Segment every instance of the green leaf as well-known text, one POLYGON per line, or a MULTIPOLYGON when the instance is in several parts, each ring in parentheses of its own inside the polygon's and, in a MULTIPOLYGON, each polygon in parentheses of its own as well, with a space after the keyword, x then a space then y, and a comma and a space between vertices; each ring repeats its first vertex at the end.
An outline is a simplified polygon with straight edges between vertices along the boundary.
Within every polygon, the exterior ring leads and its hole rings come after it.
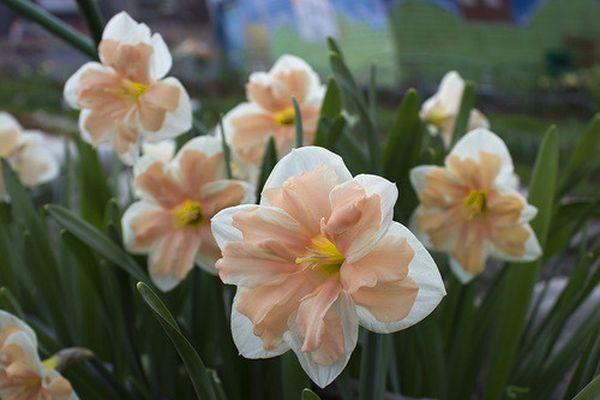
POLYGON ((292 96, 293 108, 294 108, 295 130, 295 147, 298 148, 302 147, 304 143, 303 136, 303 127, 301 111, 296 98, 292 96))
POLYGON ((149 283, 148 277, 144 274, 135 260, 126 252, 103 233, 89 223, 79 218, 68 210, 60 206, 51 204, 46 206, 46 210, 52 215, 55 220, 72 234, 103 257, 120 267, 130 275, 137 280, 149 283))
POLYGON ((301 396, 301 400, 320 400, 320 397, 311 390, 306 388, 302 391, 301 396))
POLYGON ((467 133, 468 123, 470 118, 471 110, 473 109, 475 102, 475 84, 470 81, 466 81, 465 85, 458 114, 457 113, 456 121, 454 127, 452 139, 452 143, 455 144, 463 135, 467 133))
MULTIPOLYGON (((511 264, 507 266, 506 284, 503 288, 500 299, 500 310, 496 315, 495 325, 496 329, 491 340, 494 344, 491 355, 491 360, 485 388, 485 400, 498 400, 502 398, 505 392, 525 323, 525 319, 529 306, 541 263, 539 259, 535 261, 523 264, 511 264)), ((552 213, 558 166, 558 142, 556 130, 553 126, 546 134, 544 138, 536 160, 530 186, 529 197, 529 203, 538 208, 538 214, 531 224, 543 250, 545 246, 552 213)))
POLYGON ((598 374, 584 389, 575 396, 572 400, 594 400, 600 398, 600 374, 598 374))
POLYGON ((93 59, 98 59, 98 55, 95 47, 91 40, 75 30, 62 21, 31 1, 23 0, 3 0, 3 3, 14 10, 18 14, 37 23, 54 35, 60 38, 76 49, 93 59))
POLYGON ((283 400, 296 400, 299 392, 304 388, 310 385, 310 381, 300 365, 294 353, 288 352, 281 356, 281 374, 283 393, 283 400))
POLYGON ((341 113, 342 107, 342 101, 340 91, 335 79, 329 78, 325 94, 321 108, 320 113, 320 117, 327 117, 331 118, 335 117, 341 113))
POLYGON ((360 376, 359 389, 359 400, 381 399, 385 390, 385 386, 387 371, 386 357, 384 357, 384 352, 383 335, 370 331, 366 331, 366 339, 361 354, 360 376))
POLYGON ((228 179, 232 179, 233 177, 231 166, 231 151, 229 145, 227 144, 225 132, 222 121, 223 117, 222 114, 219 119, 219 128, 221 136, 222 148, 224 157, 224 161, 226 166, 226 171, 228 179))
POLYGON ((0 309, 5 310, 20 318, 24 318, 24 313, 22 308, 18 301, 11 292, 9 288, 5 287, 0 287, 0 305, 1 305, 0 309))
POLYGON ((600 145, 600 113, 597 113, 590 122, 579 139, 571 155, 562 172, 558 192, 558 196, 562 196, 584 179, 598 167, 598 158, 597 156, 600 145))
POLYGON ((103 26, 102 19, 100 15, 100 11, 97 6, 94 0, 77 0, 78 7, 86 22, 87 27, 94 40, 97 46, 99 44, 102 38, 103 30, 103 26))
POLYGON ((263 188, 272 170, 276 164, 278 159, 276 146, 274 138, 271 136, 268 141, 265 150, 260 173, 257 186, 257 194, 256 192, 257 199, 259 199, 263 188))
POLYGON ((185 364, 186 369, 194 387, 198 399, 202 400, 206 399, 217 400, 217 396, 214 389, 211 374, 206 368, 203 362, 188 340, 181 331, 175 319, 158 296, 153 292, 151 288, 142 282, 138 282, 137 288, 143 299, 153 312, 160 324, 171 340, 185 364))

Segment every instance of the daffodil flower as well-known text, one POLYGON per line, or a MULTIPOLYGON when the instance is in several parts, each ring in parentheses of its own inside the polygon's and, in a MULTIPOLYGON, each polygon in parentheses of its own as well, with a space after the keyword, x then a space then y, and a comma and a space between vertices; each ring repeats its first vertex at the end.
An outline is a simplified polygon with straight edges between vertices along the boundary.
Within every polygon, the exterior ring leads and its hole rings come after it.
POLYGON ((37 339, 35 334, 29 326, 16 317, 0 309, 0 398, 4 400, 74 400, 78 399, 69 382, 55 369, 51 358, 46 362, 41 362, 37 349, 37 339))
POLYGON ((254 188, 242 181, 226 179, 226 168, 222 150, 222 143, 220 137, 204 136, 188 141, 171 162, 166 163, 148 156, 141 157, 134 167, 134 186, 140 200, 129 206, 122 219, 123 234, 125 246, 132 252, 138 254, 149 254, 148 262, 150 275, 157 287, 164 291, 170 290, 183 280, 196 262, 208 271, 215 274, 214 263, 220 256, 220 251, 215 242, 210 229, 210 218, 223 208, 244 203, 254 202, 254 188))
POLYGON ((513 164, 505 143, 496 134, 481 128, 470 132, 459 140, 445 160, 445 166, 418 166, 411 171, 411 181, 421 201, 412 218, 413 230, 428 248, 449 253, 450 266, 458 278, 465 283, 484 270, 486 261, 489 256, 508 261, 532 261, 541 255, 540 245, 528 222, 537 214, 537 209, 527 203, 526 199, 517 191, 518 180, 513 170, 513 164))
POLYGON ((64 96, 71 107, 82 110, 79 117, 79 126, 83 139, 94 145, 109 141, 123 162, 132 165, 138 157, 140 139, 154 142, 178 136, 191 128, 192 120, 190 100, 186 91, 179 81, 172 77, 164 78, 172 66, 172 59, 168 49, 160 34, 156 33, 152 35, 147 25, 135 22, 126 12, 121 12, 112 18, 106 26, 98 49, 101 62, 89 62, 82 66, 67 82, 64 89, 64 96))
MULTIPOLYGON (((16 172, 22 184, 27 187, 33 187, 52 180, 58 176, 59 170, 58 162, 50 151, 43 145, 42 138, 43 134, 38 131, 24 130, 18 122, 9 114, 4 112, 0 112, 0 158, 5 159, 16 172)), ((6 192, 2 172, 2 167, 0 164, 0 199, 4 200, 8 200, 8 196, 6 192)))
MULTIPOLYGON (((465 83, 461 76, 455 71, 449 71, 443 78, 437 92, 423 103, 420 112, 421 119, 426 123, 430 132, 435 135, 440 135, 446 148, 449 148, 452 142, 453 133, 457 117, 459 112, 465 85, 465 83)), ((478 109, 472 109, 468 121, 467 132, 476 128, 489 128, 489 123, 486 117, 478 109)))
POLYGON ((212 230, 224 256, 215 264, 224 283, 238 285, 230 319, 234 341, 241 354, 248 358, 265 358, 279 355, 291 349, 295 352, 303 368, 315 383, 323 387, 333 381, 345 367, 356 345, 359 325, 374 332, 388 333, 409 327, 426 317, 437 305, 446 293, 434 260, 416 238, 401 224, 392 220, 394 206, 398 193, 393 183, 375 175, 359 175, 353 178, 340 157, 320 147, 304 147, 292 151, 275 166, 265 185, 259 205, 242 205, 223 210, 212 219, 212 230))
POLYGON ((223 120, 224 129, 233 152, 239 163, 257 168, 261 165, 266 143, 269 137, 274 137, 279 157, 286 154, 292 149, 295 139, 295 113, 292 100, 293 95, 297 100, 302 118, 305 143, 310 145, 313 141, 324 92, 318 76, 306 62, 296 56, 284 55, 278 59, 269 72, 255 72, 250 75, 246 88, 247 102, 242 103, 226 114, 223 120))

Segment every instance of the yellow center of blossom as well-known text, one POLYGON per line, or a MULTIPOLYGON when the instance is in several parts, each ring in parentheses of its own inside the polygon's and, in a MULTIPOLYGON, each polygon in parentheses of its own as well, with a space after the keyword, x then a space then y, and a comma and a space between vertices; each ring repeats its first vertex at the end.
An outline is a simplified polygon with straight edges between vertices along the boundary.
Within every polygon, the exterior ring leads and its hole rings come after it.
POLYGON ((196 226, 202 223, 204 219, 200 202, 192 200, 187 200, 175 208, 174 213, 176 219, 179 226, 184 227, 196 226))
POLYGON ((131 98, 137 102, 142 95, 147 91, 148 85, 132 81, 128 79, 123 79, 122 83, 122 87, 125 95, 131 98))
POLYGON ((53 370, 57 367, 59 359, 58 356, 55 355, 43 361, 42 363, 45 368, 49 370, 53 370))
POLYGON ((339 251, 334 244, 323 236, 319 235, 311 239, 310 245, 306 248, 306 252, 304 256, 295 258, 295 263, 301 265, 304 270, 312 270, 322 272, 328 275, 333 275, 338 272, 345 259, 345 258, 339 251))
POLYGON ((294 108, 291 106, 276 114, 275 119, 277 123, 283 126, 289 126, 294 124, 295 122, 295 113, 294 108))
POLYGON ((471 219, 483 214, 486 210, 487 204, 486 194, 484 192, 477 190, 471 190, 467 196, 464 201, 464 208, 467 219, 471 219))

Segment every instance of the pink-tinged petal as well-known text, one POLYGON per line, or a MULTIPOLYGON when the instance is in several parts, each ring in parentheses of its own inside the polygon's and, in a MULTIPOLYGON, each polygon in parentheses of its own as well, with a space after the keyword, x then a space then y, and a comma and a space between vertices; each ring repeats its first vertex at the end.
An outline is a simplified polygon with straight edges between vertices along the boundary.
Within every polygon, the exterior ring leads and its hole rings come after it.
MULTIPOLYGON (((409 265, 406 283, 413 282, 419 288, 416 297, 407 315, 398 320, 392 321, 384 321, 377 319, 374 313, 383 319, 383 314, 378 314, 387 307, 382 303, 381 309, 373 313, 363 306, 358 305, 357 310, 361 326, 378 333, 389 333, 410 327, 423 319, 433 311, 446 293, 443 282, 437 267, 430 254, 410 231, 399 223, 393 222, 390 227, 391 234, 396 237, 404 237, 414 253, 409 265)), ((410 293, 413 289, 409 283, 405 288, 410 293)), ((396 287, 393 293, 400 293, 400 288, 396 287)), ((404 304, 398 304, 399 309, 404 304)), ((395 282, 404 282, 400 280, 395 282)), ((391 314, 387 314, 391 318, 391 314)))
POLYGON ((24 332, 28 338, 35 348, 37 348, 37 338, 35 333, 25 322, 13 315, 3 310, 0 310, 0 348, 7 337, 9 332, 14 333, 17 331, 24 332))
POLYGON ((97 84, 104 86, 109 83, 111 84, 116 81, 117 78, 114 69, 96 62, 88 62, 78 69, 67 81, 64 88, 63 95, 68 104, 73 108, 77 109, 81 108, 80 97, 83 90, 88 90, 90 85, 97 84))
POLYGON ((151 84, 149 65, 153 50, 149 44, 142 43, 133 45, 121 44, 120 43, 116 51, 114 63, 110 65, 122 76, 134 82, 146 85, 151 84))
POLYGON ((337 248, 345 255, 347 262, 352 263, 367 253, 377 242, 385 232, 391 221, 393 212, 393 205, 397 196, 397 190, 393 184, 379 177, 363 175, 335 187, 330 194, 332 212, 329 220, 325 220, 323 228, 325 233, 335 243, 337 248))
POLYGON ((236 293, 231 311, 231 329, 233 340, 238 350, 243 357, 251 359, 268 358, 280 355, 289 350, 288 344, 284 341, 280 341, 279 344, 270 350, 265 350, 262 339, 255 335, 253 331, 252 321, 247 317, 239 312, 236 305, 241 292, 248 290, 239 286, 236 293))
POLYGON ((308 63, 295 55, 284 54, 276 61, 269 73, 285 84, 291 94, 302 104, 309 103, 320 107, 321 102, 324 92, 318 76, 308 63))
POLYGON ((108 39, 129 44, 150 43, 150 30, 146 24, 136 22, 127 12, 122 11, 111 18, 104 28, 102 39, 104 40, 108 39))
POLYGON ((321 387, 327 386, 340 374, 347 364, 351 354, 356 346, 358 334, 358 319, 354 305, 349 296, 342 292, 337 299, 329 309, 324 320, 323 335, 321 347, 313 352, 306 352, 302 351, 305 338, 299 329, 292 329, 286 335, 286 340, 297 356, 300 363, 304 370, 315 383, 321 387), (338 355, 338 351, 343 347, 342 353, 338 355))
POLYGON ((17 149, 21 142, 21 135, 22 129, 19 123, 9 114, 5 112, 0 112, 0 157, 5 158, 7 157, 17 149))
POLYGON ((306 236, 310 238, 319 234, 321 230, 321 220, 329 218, 331 211, 329 196, 330 191, 334 189, 338 181, 338 177, 334 170, 325 165, 323 165, 311 170, 306 171, 299 175, 290 177, 279 188, 263 189, 261 204, 266 204, 283 209, 300 224, 306 236))
POLYGON ((220 180, 226 178, 226 173, 221 140, 213 136, 201 136, 186 143, 178 153, 173 161, 174 171, 182 187, 190 198, 200 199, 203 186, 210 182, 220 180))
POLYGON ((113 119, 105 115, 88 109, 85 109, 80 112, 79 119, 79 128, 81 135, 85 142, 92 144, 93 146, 97 146, 98 144, 110 141, 112 137, 116 134, 116 125, 113 119))
POLYGON ((419 290, 418 285, 407 276, 406 278, 396 281, 384 283, 380 283, 373 287, 362 287, 355 292, 352 297, 356 305, 365 309, 379 322, 384 324, 398 321, 404 319, 409 313, 413 306, 419 290))
POLYGON ((270 74, 263 72, 254 72, 249 76, 249 81, 246 85, 246 91, 248 99, 259 106, 264 110, 275 113, 284 109, 292 105, 291 94, 287 86, 275 77, 270 74))
POLYGON ((131 252, 138 254, 146 254, 164 237, 172 233, 175 228, 174 218, 170 212, 161 208, 154 204, 144 201, 139 201, 131 205, 125 212, 122 218, 122 223, 123 239, 125 247, 131 252))
POLYGON ((467 130, 469 131, 473 130, 477 128, 482 128, 489 129, 490 127, 489 121, 483 113, 477 109, 472 109, 469 118, 467 130))
POLYGON ((233 218, 237 213, 245 211, 253 210, 259 207, 259 206, 251 204, 245 204, 237 206, 224 209, 211 218, 211 230, 220 249, 223 250, 228 243, 232 242, 243 241, 243 235, 241 231, 233 225, 233 218))
POLYGON ((297 309, 301 298, 312 291, 313 285, 302 273, 290 274, 287 279, 274 284, 262 285, 251 288, 245 288, 240 292, 235 305, 236 309, 252 321, 253 327, 253 334, 261 338, 264 350, 269 351, 275 351, 281 344, 284 334, 288 329, 288 319, 297 309))
POLYGON ((402 280, 408 276, 408 267, 414 256, 414 251, 410 246, 403 230, 394 228, 388 230, 385 235, 381 238, 374 248, 369 251, 365 256, 352 263, 345 262, 341 269, 341 280, 345 289, 348 293, 352 294, 362 287, 373 287, 381 283, 388 283, 402 280))
POLYGON ((188 93, 180 82, 176 78, 169 77, 150 86, 140 99, 140 119, 143 127, 142 132, 146 140, 153 141, 159 141, 176 137, 190 130, 192 126, 192 117, 191 102, 188 93))
POLYGON ((195 259, 200 244, 196 232, 191 229, 180 229, 163 238, 163 239, 157 246, 152 249, 148 260, 150 276, 155 285, 161 290, 165 292, 172 289, 185 278, 194 265, 195 259))
POLYGON ((185 195, 177 179, 165 164, 147 157, 143 157, 135 164, 134 174, 135 176, 134 183, 137 195, 143 199, 155 202, 165 208, 170 209, 178 205, 185 199, 185 195))
POLYGON ((44 376, 44 380, 42 383, 45 390, 51 397, 52 400, 77 400, 78 398, 73 389, 69 381, 63 377, 55 370, 46 370, 44 376))
POLYGON ((254 203, 255 197, 255 188, 243 181, 231 180, 224 179, 212 182, 204 185, 201 191, 201 202, 204 214, 208 219, 223 209, 233 206, 246 203, 254 203))
POLYGON ((227 284, 240 285, 246 287, 253 287, 280 282, 288 278, 290 274, 297 272, 301 269, 293 261, 277 254, 270 249, 267 244, 260 243, 256 244, 245 242, 234 242, 228 244, 223 251, 223 257, 217 261, 216 266, 222 281, 227 284))
POLYGON ((430 173, 432 171, 439 167, 432 165, 423 165, 412 168, 410 172, 410 180, 413 187, 417 195, 427 187, 427 182, 426 178, 430 173))
POLYGON ((515 178, 514 169, 511 157, 504 141, 498 136, 489 130, 482 128, 478 128, 468 133, 459 140, 451 152, 449 156, 456 156, 462 159, 469 158, 479 162, 481 152, 489 153, 497 155, 500 159, 500 170, 496 178, 495 183, 500 184, 510 184, 515 182, 515 178))
MULTIPOLYGON (((307 171, 311 171, 322 166, 326 166, 334 171, 337 178, 337 184, 339 184, 352 179, 352 175, 345 165, 341 157, 323 148, 314 146, 306 146, 292 151, 278 162, 271 173, 264 186, 264 191, 274 188, 280 188, 287 179, 292 177, 301 175, 307 171)), ((263 197, 260 204, 270 205, 263 197)))
POLYGON ((139 141, 139 134, 137 130, 133 129, 124 121, 117 121, 116 126, 116 132, 112 139, 112 145, 120 160, 127 165, 133 165, 139 157, 140 146, 139 141))

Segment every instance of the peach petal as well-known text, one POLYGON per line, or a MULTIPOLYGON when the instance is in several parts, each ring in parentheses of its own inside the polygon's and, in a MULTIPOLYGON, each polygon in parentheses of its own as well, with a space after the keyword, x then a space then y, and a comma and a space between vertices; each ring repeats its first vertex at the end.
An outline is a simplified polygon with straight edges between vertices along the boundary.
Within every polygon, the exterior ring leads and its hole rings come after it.
POLYGON ((334 188, 337 183, 338 178, 333 169, 325 166, 322 166, 315 169, 305 172, 300 175, 292 177, 285 181, 281 188, 264 189, 263 196, 273 206, 278 207, 284 210, 298 222, 304 231, 307 237, 313 237, 320 233, 320 223, 323 218, 328 219, 331 212, 331 208, 329 200, 329 192, 334 188))
POLYGON ((151 81, 149 74, 150 59, 154 49, 149 45, 144 43, 140 43, 135 45, 125 44, 120 44, 116 51, 114 62, 110 65, 122 75, 135 82, 145 84, 149 84, 151 81))
POLYGON ((141 123, 144 129, 153 132, 159 131, 162 127, 166 118, 166 110, 162 108, 157 107, 147 102, 141 101, 138 108, 141 123))
POLYGON ((113 133, 116 127, 114 121, 107 115, 99 112, 91 111, 87 116, 83 122, 85 130, 90 133, 89 134, 93 145, 96 145, 107 140, 108 136, 113 133))
POLYGON ((204 186, 201 193, 201 203, 203 207, 203 211, 206 218, 210 218, 219 211, 225 208, 240 204, 246 196, 246 187, 240 182, 229 180, 218 180, 210 183, 204 186))
POLYGON ((174 111, 177 107, 181 96, 181 91, 179 87, 163 82, 157 82, 151 85, 150 85, 146 92, 142 95, 140 99, 142 103, 146 103, 155 107, 162 108, 170 112, 174 111))
POLYGON ((166 166, 160 162, 155 162, 135 178, 135 186, 145 194, 164 207, 169 209, 181 203, 185 196, 179 184, 172 175, 166 171, 166 166))
POLYGON ((160 244, 151 252, 149 260, 149 267, 150 273, 157 286, 164 291, 169 290, 179 282, 185 278, 193 266, 194 262, 199 246, 199 241, 195 233, 188 230, 179 230, 167 236, 166 236, 160 244))
POLYGON ((250 82, 246 84, 246 91, 248 99, 256 103, 265 110, 272 112, 278 112, 292 105, 291 94, 284 83, 263 73, 255 73, 250 78, 250 82))
POLYGON ((180 180, 183 188, 189 197, 196 199, 200 199, 202 195, 202 188, 208 183, 219 179, 218 172, 223 163, 223 153, 218 153, 209 157, 204 153, 200 151, 189 149, 184 149, 179 156, 179 170, 180 180))
POLYGON ((409 277, 393 282, 380 283, 372 287, 363 286, 351 295, 357 305, 366 308, 379 322, 388 323, 402 320, 408 315, 412 308, 419 290, 419 286, 409 277))
POLYGON ((153 245, 163 237, 171 233, 174 228, 173 218, 170 213, 162 209, 155 209, 142 213, 132 220, 131 227, 133 231, 135 238, 132 249, 146 248, 153 245))
POLYGON ((294 96, 300 105, 304 102, 310 89, 311 79, 307 71, 297 69, 295 70, 280 71, 274 75, 277 80, 285 85, 289 94, 289 97, 294 96))

